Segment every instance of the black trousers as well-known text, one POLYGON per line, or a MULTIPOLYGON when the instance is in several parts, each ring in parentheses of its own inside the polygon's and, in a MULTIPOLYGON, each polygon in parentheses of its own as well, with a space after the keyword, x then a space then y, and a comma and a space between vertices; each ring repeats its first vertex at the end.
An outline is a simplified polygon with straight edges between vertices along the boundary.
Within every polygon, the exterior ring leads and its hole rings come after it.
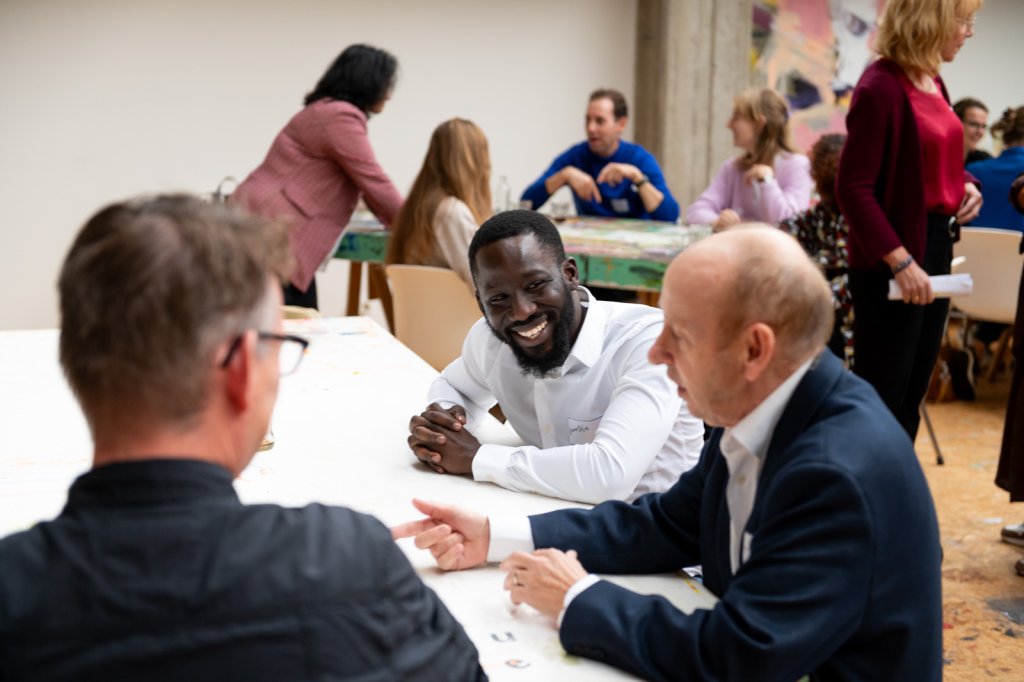
POLYGON ((314 277, 308 289, 304 292, 297 288, 290 282, 283 287, 283 291, 284 305, 298 306, 317 309, 318 307, 316 281, 314 277))
MULTIPOLYGON (((854 308, 854 372, 871 383, 913 441, 916 436, 920 419, 919 408, 927 390, 928 383, 939 352, 949 309, 949 298, 937 299, 931 304, 923 306, 887 300, 888 284, 892 277, 888 270, 850 269, 849 282, 854 308)), ((924 263, 919 263, 929 275, 949 274, 953 248, 949 217, 929 213, 924 263)))

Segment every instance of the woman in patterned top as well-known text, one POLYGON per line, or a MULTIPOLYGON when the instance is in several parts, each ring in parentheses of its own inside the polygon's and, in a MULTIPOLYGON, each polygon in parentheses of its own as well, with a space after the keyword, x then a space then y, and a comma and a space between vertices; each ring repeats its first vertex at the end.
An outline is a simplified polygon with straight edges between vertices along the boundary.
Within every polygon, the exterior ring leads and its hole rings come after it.
POLYGON ((853 361, 853 308, 848 286, 847 267, 847 247, 848 231, 835 197, 835 185, 839 159, 847 135, 826 133, 815 143, 810 152, 811 176, 815 183, 820 202, 799 215, 780 221, 780 228, 793 235, 807 252, 822 268, 832 287, 836 309, 836 320, 828 348, 851 368, 853 361))

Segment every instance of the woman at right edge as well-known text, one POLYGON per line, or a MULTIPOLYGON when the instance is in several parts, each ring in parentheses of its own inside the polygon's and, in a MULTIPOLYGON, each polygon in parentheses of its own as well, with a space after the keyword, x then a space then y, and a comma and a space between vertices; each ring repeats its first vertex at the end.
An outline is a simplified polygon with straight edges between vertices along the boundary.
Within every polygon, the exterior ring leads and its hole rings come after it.
POLYGON ((953 242, 958 237, 959 225, 971 221, 980 209, 981 195, 963 168, 963 126, 950 107, 948 94, 939 74, 940 63, 952 61, 968 37, 973 35, 974 16, 984 0, 889 0, 881 20, 875 46, 881 57, 865 70, 853 94, 847 119, 848 139, 841 157, 836 189, 837 198, 849 228, 849 281, 854 307, 854 371, 872 384, 911 438, 915 438, 920 420, 919 409, 939 350, 949 307, 949 299, 936 299, 928 276, 949 273, 953 242), (895 278, 903 300, 887 300, 889 280, 895 278))

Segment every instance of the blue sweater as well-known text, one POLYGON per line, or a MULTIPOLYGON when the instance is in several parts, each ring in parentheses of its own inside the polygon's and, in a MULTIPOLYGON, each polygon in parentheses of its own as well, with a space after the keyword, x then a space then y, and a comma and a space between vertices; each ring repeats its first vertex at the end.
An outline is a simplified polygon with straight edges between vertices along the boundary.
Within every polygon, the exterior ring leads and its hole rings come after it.
POLYGON ((664 199, 654 212, 648 214, 639 195, 628 180, 613 186, 601 182, 598 186, 602 198, 602 202, 584 201, 574 194, 575 205, 578 215, 658 220, 673 222, 678 219, 680 211, 678 204, 667 187, 661 169, 653 155, 640 146, 629 142, 620 141, 618 148, 612 156, 605 158, 593 153, 585 141, 573 146, 556 158, 542 176, 523 192, 521 199, 531 201, 534 209, 540 208, 550 196, 545 187, 545 180, 567 166, 574 166, 596 179, 607 163, 625 163, 638 167, 647 177, 649 182, 664 194, 664 199))
POLYGON ((983 197, 983 204, 979 215, 971 222, 972 226, 1008 229, 1024 232, 1024 215, 1017 213, 1008 198, 1011 183, 1024 172, 1024 147, 1019 146, 1006 148, 998 157, 968 164, 967 170, 980 181, 983 197))

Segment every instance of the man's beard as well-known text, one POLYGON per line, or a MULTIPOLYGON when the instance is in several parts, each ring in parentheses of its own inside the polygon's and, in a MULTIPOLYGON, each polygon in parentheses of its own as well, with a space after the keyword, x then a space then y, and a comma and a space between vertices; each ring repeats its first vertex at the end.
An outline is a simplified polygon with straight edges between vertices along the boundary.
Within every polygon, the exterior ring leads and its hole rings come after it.
MULTIPOLYGON (((491 332, 501 341, 510 347, 524 375, 530 374, 539 379, 549 378, 563 365, 571 350, 571 331, 575 321, 575 310, 572 295, 567 286, 563 285, 564 291, 563 304, 557 323, 553 325, 551 350, 538 357, 532 357, 517 343, 515 333, 509 329, 502 334, 487 322, 491 332)), ((516 327, 522 328, 532 321, 547 320, 548 324, 552 324, 550 313, 536 315, 516 327)))

